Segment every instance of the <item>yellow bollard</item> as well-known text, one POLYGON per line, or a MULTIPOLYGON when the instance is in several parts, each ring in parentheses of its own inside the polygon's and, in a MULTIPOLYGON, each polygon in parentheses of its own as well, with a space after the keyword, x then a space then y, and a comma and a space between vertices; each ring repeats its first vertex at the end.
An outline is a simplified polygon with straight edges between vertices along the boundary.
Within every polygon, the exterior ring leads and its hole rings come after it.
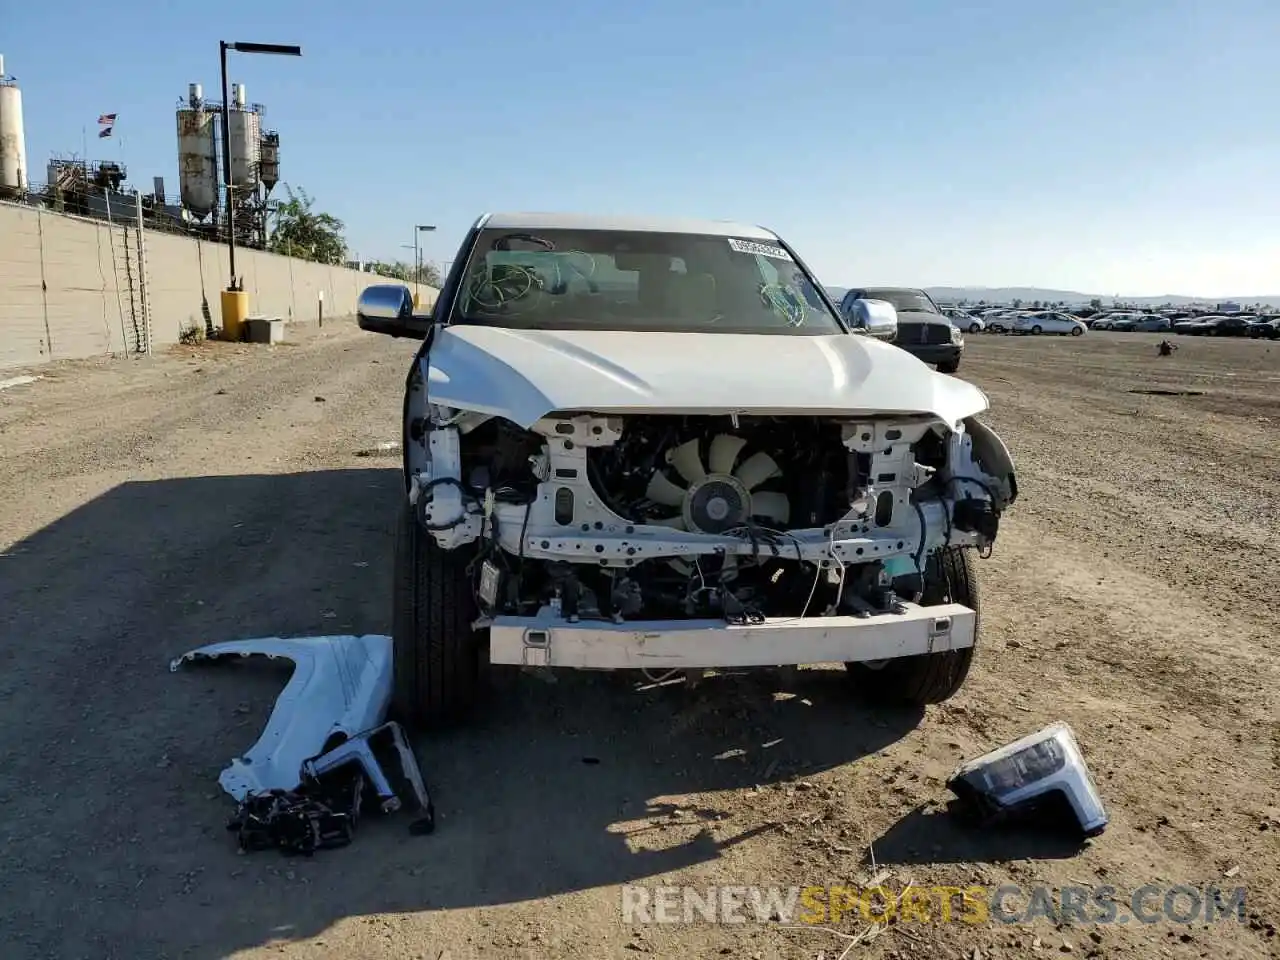
POLYGON ((222 339, 230 341, 240 341, 244 334, 244 322, 248 313, 249 302, 247 292, 242 291, 222 290, 221 295, 222 339))

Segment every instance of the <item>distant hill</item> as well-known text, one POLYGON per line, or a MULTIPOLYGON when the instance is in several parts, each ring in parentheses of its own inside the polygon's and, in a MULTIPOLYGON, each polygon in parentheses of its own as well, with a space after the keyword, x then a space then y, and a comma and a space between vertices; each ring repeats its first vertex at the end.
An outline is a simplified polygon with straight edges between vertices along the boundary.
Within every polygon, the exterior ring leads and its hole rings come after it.
MULTIPOLYGON (((1075 291, 1045 288, 1023 287, 992 288, 988 287, 925 287, 929 294, 937 301, 956 302, 963 300, 973 303, 984 301, 991 303, 1010 303, 1016 299, 1028 303, 1036 301, 1053 303, 1086 304, 1096 298, 1108 306, 1117 298, 1113 295, 1092 294, 1075 291)), ((1235 302, 1247 307, 1256 303, 1280 305, 1280 293, 1268 295, 1201 297, 1168 294, 1155 296, 1120 296, 1119 301, 1125 305, 1144 306, 1203 304, 1213 305, 1222 302, 1235 302)), ((842 297, 848 288, 828 286, 828 291, 837 298, 842 297)))

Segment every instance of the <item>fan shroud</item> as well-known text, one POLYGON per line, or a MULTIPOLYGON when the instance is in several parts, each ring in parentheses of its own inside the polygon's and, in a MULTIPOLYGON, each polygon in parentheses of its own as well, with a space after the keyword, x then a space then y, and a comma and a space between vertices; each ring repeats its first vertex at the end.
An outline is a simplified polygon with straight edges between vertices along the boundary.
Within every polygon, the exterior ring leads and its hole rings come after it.
POLYGON ((774 526, 786 525, 790 515, 790 502, 785 493, 758 489, 767 482, 783 475, 776 461, 768 453, 756 452, 739 463, 739 458, 748 441, 742 437, 726 433, 715 436, 710 442, 705 465, 702 457, 700 439, 691 439, 669 450, 665 458, 667 465, 684 486, 658 468, 650 478, 645 496, 654 503, 677 511, 671 516, 649 521, 653 524, 697 533, 719 533, 757 519, 774 526))

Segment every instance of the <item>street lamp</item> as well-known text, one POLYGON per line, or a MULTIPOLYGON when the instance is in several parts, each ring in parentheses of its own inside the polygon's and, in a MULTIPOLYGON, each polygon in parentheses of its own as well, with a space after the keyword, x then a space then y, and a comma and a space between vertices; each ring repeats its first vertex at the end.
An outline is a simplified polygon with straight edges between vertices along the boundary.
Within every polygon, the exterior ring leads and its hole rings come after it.
POLYGON ((419 234, 422 232, 432 232, 436 230, 436 225, 416 225, 414 232, 415 270, 414 279, 415 277, 414 302, 415 307, 420 306, 420 295, 421 263, 419 243, 419 234))
MULTIPOLYGON (((227 246, 230 269, 230 282, 227 288, 227 293, 238 293, 243 285, 236 281, 236 206, 232 201, 232 123, 232 110, 227 89, 227 50, 233 50, 240 54, 274 54, 280 56, 302 56, 302 47, 282 44, 229 44, 224 40, 220 40, 217 45, 223 71, 223 178, 227 191, 227 246)), ((223 329, 227 326, 224 318, 223 329)))
POLYGON ((417 269, 418 251, 418 247, 413 244, 402 244, 399 246, 403 249, 414 251, 414 268, 417 269))

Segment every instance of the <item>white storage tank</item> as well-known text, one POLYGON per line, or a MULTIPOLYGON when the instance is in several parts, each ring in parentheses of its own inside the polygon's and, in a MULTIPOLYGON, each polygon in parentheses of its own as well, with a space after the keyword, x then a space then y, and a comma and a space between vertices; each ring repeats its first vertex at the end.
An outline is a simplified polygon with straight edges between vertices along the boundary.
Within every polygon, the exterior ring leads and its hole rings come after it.
POLYGON ((204 109, 199 84, 192 84, 189 88, 188 106, 177 110, 177 133, 178 137, 180 194, 182 205, 200 220, 216 208, 220 183, 215 142, 215 130, 219 120, 219 114, 204 109))
MULTIPOLYGON (((232 184, 236 192, 252 192, 257 186, 259 174, 261 135, 261 118, 258 112, 248 109, 232 109, 229 115, 229 151, 232 184)), ((241 85, 239 96, 243 96, 243 89, 241 85)))
POLYGON ((5 73, 3 59, 0 55, 0 196, 17 196, 25 193, 29 186, 21 92, 16 82, 5 73))

